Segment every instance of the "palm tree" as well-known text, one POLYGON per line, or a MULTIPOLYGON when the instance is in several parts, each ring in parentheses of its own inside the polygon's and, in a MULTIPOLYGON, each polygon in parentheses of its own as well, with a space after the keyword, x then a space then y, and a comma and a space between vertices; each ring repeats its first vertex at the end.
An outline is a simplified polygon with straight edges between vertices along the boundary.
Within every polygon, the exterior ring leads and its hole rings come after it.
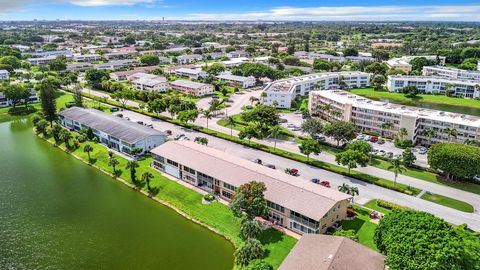
POLYGON ((258 102, 259 100, 259 99, 253 96, 252 95, 249 99, 250 102, 253 107, 253 103, 255 102, 258 102))
POLYGON ((66 129, 62 129, 59 134, 60 139, 63 140, 67 148, 68 146, 69 148, 69 141, 72 137, 72 134, 67 130, 66 129))
POLYGON ((271 127, 269 131, 270 131, 270 136, 273 136, 274 140, 274 149, 276 149, 277 137, 281 130, 281 127, 278 125, 271 127))
POLYGON ((150 185, 150 180, 154 177, 152 173, 147 171, 142 174, 142 180, 146 182, 147 186, 147 189, 150 190, 151 190, 150 185))
POLYGON ((338 110, 332 110, 330 114, 332 115, 330 116, 338 117, 342 115, 342 112, 338 110))
POLYGON ((402 159, 398 158, 397 158, 390 160, 391 165, 388 168, 388 170, 392 170, 394 173, 394 186, 396 185, 396 181, 399 173, 402 173, 405 169, 402 159))
POLYGON ((230 116, 226 118, 226 125, 229 126, 230 126, 230 135, 233 136, 233 126, 235 126, 235 121, 233 117, 231 116, 230 116))
POLYGON ((351 197, 357 196, 355 195, 359 195, 359 191, 358 187, 350 187, 349 191, 347 193, 351 195, 353 196, 351 197))
POLYGON ((404 137, 408 136, 408 132, 406 128, 401 128, 399 131, 399 135, 398 133, 400 140, 402 140, 403 142, 404 137))
POLYGON ((350 186, 344 183, 340 186, 338 186, 338 190, 341 192, 345 193, 349 192, 350 188, 350 186))
POLYGON ((90 153, 93 152, 94 149, 93 148, 90 144, 85 144, 83 148, 83 150, 86 154, 87 153, 89 161, 90 162, 91 162, 91 158, 90 153))
POLYGON ((136 181, 136 168, 140 167, 139 166, 138 162, 134 160, 129 160, 131 161, 128 161, 125 168, 130 170, 130 174, 132 182, 135 183, 136 181))
POLYGON ((435 137, 436 137, 437 133, 435 130, 431 129, 428 129, 424 130, 422 134, 429 139, 429 144, 428 142, 429 146, 431 143, 431 139, 435 137))
POLYGON ((114 167, 113 168, 113 172, 115 175, 116 171, 116 167, 119 163, 119 161, 113 156, 112 155, 109 159, 108 166, 114 167))
POLYGON ((385 130, 389 130, 394 127, 393 123, 389 122, 386 122, 382 123, 380 127, 382 130, 382 137, 384 137, 384 132, 385 130))
POLYGON ((448 139, 450 143, 451 142, 453 138, 457 139, 457 131, 458 130, 454 129, 446 128, 448 129, 444 129, 444 133, 448 135, 448 139))
POLYGON ((207 130, 209 129, 208 125, 209 121, 209 119, 212 119, 213 117, 212 111, 210 110, 202 110, 201 113, 206 119, 206 126, 207 130))

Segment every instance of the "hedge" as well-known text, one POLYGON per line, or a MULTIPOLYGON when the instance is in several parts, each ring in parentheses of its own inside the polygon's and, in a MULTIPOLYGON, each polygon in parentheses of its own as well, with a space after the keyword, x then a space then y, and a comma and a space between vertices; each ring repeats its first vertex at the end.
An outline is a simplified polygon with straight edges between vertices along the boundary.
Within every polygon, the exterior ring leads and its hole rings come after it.
MULTIPOLYGON (((309 160, 304 156, 279 149, 255 142, 249 142, 225 133, 219 132, 184 122, 161 115, 154 114, 141 109, 129 106, 124 106, 119 102, 108 100, 105 101, 103 98, 87 94, 88 93, 82 93, 83 96, 114 106, 118 106, 138 113, 162 120, 169 123, 181 126, 203 133, 259 150, 273 154, 296 161, 311 165, 323 169, 349 177, 354 178, 369 183, 409 195, 418 195, 421 191, 420 189, 398 183, 396 184, 392 181, 356 171, 352 171, 348 172, 348 169, 340 166, 323 162, 319 160, 309 160)), ((66 91, 72 92, 68 88, 66 91)))
POLYGON ((377 206, 391 210, 409 210, 410 208, 403 206, 390 202, 378 199, 376 201, 377 206))

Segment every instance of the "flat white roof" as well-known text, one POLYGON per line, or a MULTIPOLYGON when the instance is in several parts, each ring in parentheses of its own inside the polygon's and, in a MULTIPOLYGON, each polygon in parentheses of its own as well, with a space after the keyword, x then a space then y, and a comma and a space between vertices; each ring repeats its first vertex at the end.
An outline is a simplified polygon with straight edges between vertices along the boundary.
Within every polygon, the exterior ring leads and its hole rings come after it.
POLYGON ((187 80, 174 80, 176 81, 170 82, 171 85, 190 88, 197 89, 206 86, 208 86, 208 84, 207 84, 196 82, 191 81, 187 80))

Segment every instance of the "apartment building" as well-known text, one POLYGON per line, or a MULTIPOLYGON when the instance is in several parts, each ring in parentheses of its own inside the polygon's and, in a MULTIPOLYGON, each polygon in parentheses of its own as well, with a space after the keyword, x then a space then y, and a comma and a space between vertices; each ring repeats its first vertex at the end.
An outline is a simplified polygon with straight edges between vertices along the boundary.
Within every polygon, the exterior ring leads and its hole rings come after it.
POLYGON ((59 119, 61 124, 67 128, 75 131, 79 131, 83 128, 92 129, 93 133, 99 140, 99 142, 107 146, 112 149, 128 154, 135 148, 140 148, 145 153, 162 144, 166 141, 166 135, 163 133, 145 126, 108 114, 98 110, 89 108, 72 107, 59 112, 59 119))
POLYGON ((121 60, 114 60, 104 63, 94 65, 94 68, 102 70, 112 70, 124 68, 129 67, 136 65, 137 65, 141 62, 139 60, 135 59, 125 59, 121 60))
POLYGON ((164 77, 146 73, 136 73, 138 74, 134 74, 128 79, 131 80, 132 86, 135 90, 146 91, 156 91, 163 92, 170 88, 166 78, 164 77))
POLYGON ((412 66, 410 63, 413 59, 422 57, 427 59, 430 60, 437 61, 437 64, 443 66, 445 65, 446 57, 442 56, 430 55, 425 55, 423 56, 403 56, 399 58, 393 58, 389 60, 385 61, 385 63, 388 67, 390 69, 399 69, 403 71, 407 74, 409 74, 412 70, 412 66))
MULTIPOLYGON (((13 106, 12 100, 6 97, 4 93, 2 92, 0 92, 0 107, 8 107, 13 106)), ((32 103, 36 103, 40 102, 40 101, 39 97, 34 89, 31 89, 31 94, 27 102, 28 104, 32 103)), ((24 102, 22 99, 21 103, 23 104, 24 102)))
POLYGON ((32 65, 37 65, 42 66, 47 64, 51 61, 56 59, 58 57, 54 55, 50 55, 52 56, 39 57, 33 58, 28 58, 27 61, 32 65))
POLYGON ((192 54, 188 55, 181 55, 177 57, 177 63, 182 65, 186 64, 190 64, 195 62, 203 60, 203 59, 202 55, 196 54, 192 54))
POLYGON ((56 56, 60 56, 71 57, 73 53, 73 52, 69 50, 54 50, 52 51, 39 51, 31 53, 30 56, 33 58, 41 58, 46 57, 55 56, 54 59, 56 56))
POLYGON ((226 54, 228 56, 226 57, 232 58, 236 58, 247 57, 248 54, 244 51, 240 51, 236 50, 238 51, 233 51, 226 54))
POLYGON ((153 70, 157 68, 156 66, 149 66, 145 67, 138 67, 131 70, 126 71, 122 71, 114 72, 110 73, 110 77, 112 80, 119 81, 125 81, 129 78, 128 77, 137 73, 145 73, 153 70))
POLYGON ((440 94, 445 95, 448 90, 452 90, 454 96, 466 98, 476 98, 480 97, 480 81, 469 80, 465 79, 454 79, 446 77, 422 76, 416 76, 397 75, 393 76, 388 76, 387 85, 388 90, 392 92, 401 92, 404 87, 409 86, 416 86, 420 93, 435 94, 440 94))
POLYGON ((73 60, 77 62, 91 62, 100 60, 102 57, 101 55, 97 54, 85 54, 83 55, 79 54, 75 54, 77 55, 73 55, 73 60))
POLYGON ((140 54, 136 51, 132 50, 126 50, 124 51, 119 51, 107 53, 103 55, 104 58, 109 59, 123 59, 127 58, 134 57, 138 56, 140 54))
POLYGON ((9 77, 9 72, 6 70, 2 69, 1 71, 0 69, 0 80, 7 80, 9 77))
POLYGON ((150 151, 153 157, 152 167, 206 191, 211 192, 228 201, 232 199, 238 186, 254 180, 265 183, 266 187, 265 196, 269 210, 268 218, 279 225, 299 233, 325 233, 328 227, 345 218, 351 196, 307 181, 300 181, 294 177, 277 170, 273 170, 255 163, 191 141, 170 141, 150 151))
POLYGON ((315 90, 323 90, 345 88, 357 88, 370 86, 370 74, 362 72, 327 72, 325 73, 318 73, 278 80, 271 83, 266 86, 262 95, 262 103, 271 106, 275 106, 279 108, 290 108, 296 97, 308 95, 309 92, 315 90))
POLYGON ((341 90, 330 90, 328 91, 316 91, 310 92, 309 99, 309 112, 313 115, 318 115, 330 121, 334 120, 351 121, 363 132, 370 133, 393 138, 398 137, 400 129, 404 128, 408 131, 405 139, 411 140, 415 143, 426 145, 430 145, 437 142, 446 142, 450 141, 455 142, 462 143, 466 140, 480 140, 480 117, 400 105, 377 101, 370 100, 360 96, 341 90), (455 129, 457 132, 457 138, 448 138, 447 129, 455 129), (425 130, 434 130, 436 135, 431 138, 426 137, 425 130), (330 110, 323 109, 325 104, 329 104, 330 110), (385 127, 384 123, 389 123, 390 127, 385 127))
POLYGON ((248 88, 253 86, 257 83, 255 77, 251 76, 247 77, 234 75, 225 72, 215 77, 218 79, 227 83, 232 86, 234 86, 238 85, 243 88, 248 88))
POLYGON ((76 64, 67 64, 67 66, 66 70, 69 71, 85 71, 85 70, 93 68, 93 64, 89 63, 80 63, 76 64))
POLYGON ((174 71, 174 74, 183 77, 187 77, 191 79, 195 79, 204 78, 207 76, 207 72, 206 72, 201 69, 197 68, 179 68, 174 71))
POLYGON ((422 72, 423 76, 431 76, 448 78, 453 79, 458 79, 480 81, 480 71, 467 70, 455 68, 446 67, 442 66, 424 66, 422 72))
POLYGON ((211 94, 214 92, 214 86, 210 84, 207 84, 185 80, 175 80, 177 81, 170 82, 170 87, 175 90, 191 95, 196 96, 202 96, 206 95, 211 94))

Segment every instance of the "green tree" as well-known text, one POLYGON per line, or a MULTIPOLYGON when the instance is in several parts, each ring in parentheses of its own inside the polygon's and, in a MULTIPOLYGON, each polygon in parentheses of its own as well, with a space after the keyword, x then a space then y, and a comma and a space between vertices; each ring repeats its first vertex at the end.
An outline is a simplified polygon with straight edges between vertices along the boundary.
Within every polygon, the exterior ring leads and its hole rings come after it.
POLYGON ((440 170, 447 175, 447 179, 453 180, 459 177, 466 178, 471 178, 476 175, 480 175, 480 149, 479 147, 462 144, 452 143, 436 143, 430 147, 427 158, 429 166, 433 169, 440 170))
POLYGON ((116 174, 116 166, 119 165, 119 162, 116 157, 113 156, 109 158, 108 166, 111 166, 113 169, 113 173, 116 174))
POLYGON ((428 138, 429 144, 432 144, 432 138, 435 138, 437 134, 437 132, 435 130, 431 129, 425 129, 422 133, 422 135, 428 138))
POLYGON ((152 178, 153 180, 154 176, 152 173, 147 171, 142 174, 142 181, 146 182, 147 188, 150 192, 151 189, 150 182, 152 178))
POLYGON ((209 120, 213 118, 213 112, 209 109, 205 110, 201 110, 202 117, 203 116, 206 120, 206 127, 208 131, 209 128, 209 120))
POLYGON ((270 132, 269 137, 273 137, 274 141, 274 149, 276 149, 277 139, 278 135, 280 134, 281 128, 279 125, 275 125, 270 128, 270 132))
POLYGON ((415 98, 419 93, 419 91, 417 87, 413 85, 409 85, 401 89, 401 92, 406 96, 404 97, 411 98, 415 98))
POLYGON ((17 57, 13 56, 5 56, 0 58, 0 64, 7 65, 8 65, 14 68, 15 69, 17 69, 21 67, 21 63, 19 59, 17 57))
POLYGON ((352 168, 357 168, 358 165, 362 166, 366 166, 369 160, 369 157, 365 154, 361 152, 353 150, 345 150, 347 151, 340 152, 336 154, 336 156, 335 161, 339 164, 345 166, 347 166, 348 170, 349 175, 352 168))
POLYGON ((91 156, 91 154, 89 153, 93 152, 94 149, 93 148, 90 144, 85 144, 83 148, 83 150, 86 154, 87 152, 89 162, 91 162, 92 161, 91 156))
POLYGON ((226 125, 230 127, 230 136, 233 136, 233 128, 236 124, 236 123, 233 117, 231 116, 230 116, 226 118, 226 125))
POLYGON ((240 229, 240 235, 244 241, 245 240, 252 238, 257 238, 259 237, 261 233, 261 229, 256 220, 248 219, 244 218, 242 221, 240 229))
POLYGON ((262 105, 263 104, 258 104, 252 109, 242 113, 241 116, 242 120, 246 122, 253 123, 257 124, 259 130, 264 136, 268 136, 268 132, 271 127, 279 124, 279 115, 276 109, 270 106, 262 105))
POLYGON ((321 147, 320 143, 316 140, 312 139, 308 139, 306 140, 302 140, 300 146, 299 144, 299 149, 302 154, 306 155, 307 159, 307 161, 309 161, 309 157, 312 153, 316 155, 318 155, 321 151, 321 147))
POLYGON ((149 66, 154 66, 159 64, 160 62, 159 57, 156 55, 149 54, 145 54, 141 56, 140 57, 140 63, 141 61, 142 65, 149 66))
POLYGON ((208 139, 204 137, 195 137, 194 142, 196 142, 202 145, 207 145, 208 143, 208 139))
POLYGON ((304 121, 301 125, 301 127, 302 131, 308 134, 312 137, 321 133, 322 133, 323 126, 323 122, 321 119, 316 117, 312 117, 304 121))
POLYGON ((209 75, 214 76, 224 71, 225 71, 225 66, 223 64, 217 63, 215 63, 207 67, 203 68, 209 75))
POLYGON ((25 105, 26 106, 27 106, 28 100, 31 94, 31 93, 30 89, 25 86, 27 85, 21 84, 10 84, 5 88, 4 93, 6 98, 11 100, 14 109, 16 105, 23 101, 25 105))
POLYGON ((453 129, 447 128, 442 131, 446 134, 447 134, 449 142, 452 142, 454 138, 455 140, 457 137, 457 135, 458 133, 456 129, 453 129))
POLYGON ((46 120, 49 121, 52 127, 53 121, 57 120, 56 99, 58 96, 58 90, 60 87, 59 81, 55 78, 50 76, 44 79, 37 83, 36 88, 39 93, 43 114, 46 120))
POLYGON ((40 120, 35 124, 35 128, 38 134, 39 133, 40 133, 44 135, 45 136, 46 134, 48 122, 46 120, 42 119, 40 120))
POLYGON ((79 107, 83 107, 83 99, 81 87, 77 85, 74 89, 74 100, 75 106, 79 107))
POLYGON ((262 139, 263 137, 261 132, 259 131, 258 126, 258 125, 250 123, 239 132, 238 137, 243 140, 243 139, 247 139, 249 142, 250 143, 252 138, 262 139))
POLYGON ((111 97, 121 102, 123 107, 125 108, 127 103, 129 100, 133 100, 135 97, 135 93, 133 90, 125 89, 126 90, 118 91, 117 91, 112 94, 111 93, 111 97))
POLYGON ((409 167, 413 165, 416 159, 416 157, 412 150, 412 148, 406 148, 402 154, 402 160, 404 164, 404 165, 409 167))
POLYGON ((198 117, 199 114, 197 110, 195 109, 191 110, 180 111, 178 114, 177 119, 181 121, 186 123, 191 122, 195 122, 195 121, 198 117))
POLYGON ((258 259, 250 262, 246 269, 247 270, 273 270, 273 267, 267 262, 263 260, 258 260, 258 259))
POLYGON ((166 111, 167 107, 166 101, 164 99, 156 98, 157 99, 152 100, 147 103, 147 108, 149 112, 153 112, 157 114, 158 116, 158 114, 166 111))
POLYGON ((126 165, 126 169, 129 169, 130 171, 130 176, 133 184, 134 183, 135 185, 136 179, 136 170, 139 166, 138 162, 134 160, 129 160, 126 165))
POLYGON ((57 57, 57 58, 53 60, 48 62, 47 67, 48 65, 49 70, 54 71, 59 71, 66 70, 67 66, 65 57, 57 57))
POLYGON ((372 63, 365 68, 365 72, 370 73, 377 75, 377 74, 385 76, 386 73, 388 69, 388 67, 385 63, 375 62, 373 63, 372 63))
POLYGON ((350 122, 342 121, 336 121, 326 125, 323 129, 323 133, 325 136, 332 137, 337 143, 337 148, 341 142, 346 143, 354 139, 356 135, 357 130, 354 124, 350 122))
POLYGON ((364 141, 354 141, 348 144, 347 143, 346 149, 348 150, 352 150, 361 152, 368 155, 373 149, 373 148, 368 142, 364 141))
POLYGON ((408 132, 406 128, 400 128, 399 131, 398 135, 400 140, 403 141, 406 136, 408 136, 408 132))
POLYGON ((396 158, 390 160, 390 164, 388 168, 388 170, 391 170, 394 174, 394 185, 395 187, 398 175, 398 174, 404 172, 405 168, 402 159, 398 158, 396 158))
POLYGON ((333 233, 334 236, 340 236, 345 237, 354 241, 358 242, 359 240, 358 235, 356 234, 354 230, 339 230, 333 233))
POLYGON ((409 210, 393 210, 382 218, 375 231, 374 240, 379 251, 386 255, 386 263, 390 269, 416 269, 423 270, 440 269, 442 270, 453 269, 465 270, 470 269, 479 269, 480 265, 480 240, 476 239, 472 234, 460 229, 455 229, 446 222, 428 213, 409 210))
POLYGON ((343 56, 347 57, 348 56, 357 56, 359 55, 358 50, 357 50, 354 48, 345 48, 343 51, 343 56))
POLYGON ((238 248, 235 252, 235 261, 237 265, 244 266, 248 265, 253 260, 262 258, 264 254, 264 251, 262 245, 260 241, 256 239, 250 238, 245 241, 245 244, 238 248))
POLYGON ((380 127, 382 129, 381 132, 383 138, 384 136, 385 131, 388 131, 394 127, 394 124, 391 122, 385 122, 381 124, 380 127))
POLYGON ((105 70, 89 69, 85 71, 85 79, 90 87, 97 89, 101 89, 101 83, 110 79, 108 71, 105 70))
POLYGON ((236 190, 235 195, 233 199, 230 203, 230 207, 235 216, 243 216, 244 213, 247 219, 253 220, 254 217, 259 216, 263 216, 267 214, 268 210, 265 199, 264 194, 266 190, 265 184, 261 182, 252 181, 242 185, 236 190))

